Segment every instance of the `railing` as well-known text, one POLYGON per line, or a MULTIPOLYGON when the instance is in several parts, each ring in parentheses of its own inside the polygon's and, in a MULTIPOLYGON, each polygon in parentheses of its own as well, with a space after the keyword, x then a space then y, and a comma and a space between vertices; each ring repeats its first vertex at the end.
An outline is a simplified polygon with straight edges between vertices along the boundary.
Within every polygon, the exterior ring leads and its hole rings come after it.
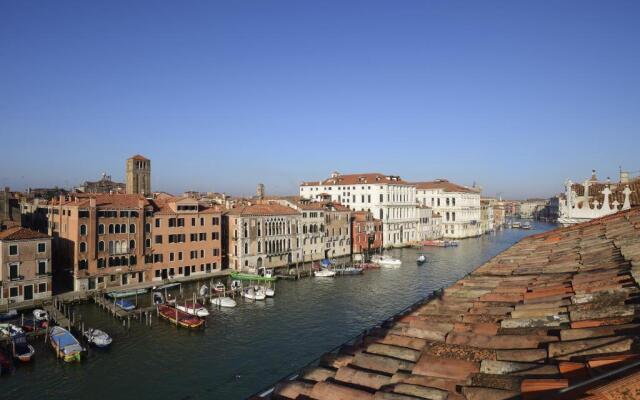
MULTIPOLYGON (((246 398, 260 398, 269 399, 279 383, 286 381, 292 381, 299 377, 302 371, 312 365, 316 364, 327 354, 333 353, 345 346, 347 346, 362 338, 363 339, 374 330, 385 326, 392 322, 400 317, 404 316, 418 307, 441 296, 445 292, 443 287, 432 292, 432 293, 408 306, 397 313, 376 324, 371 327, 366 329, 359 334, 338 345, 307 363, 295 372, 291 374, 286 375, 279 379, 274 383, 246 398)), ((468 273, 465 277, 469 275, 468 273)))
POLYGON ((9 279, 11 281, 19 281, 24 280, 24 276, 22 275, 12 275, 14 276, 10 276, 9 279))

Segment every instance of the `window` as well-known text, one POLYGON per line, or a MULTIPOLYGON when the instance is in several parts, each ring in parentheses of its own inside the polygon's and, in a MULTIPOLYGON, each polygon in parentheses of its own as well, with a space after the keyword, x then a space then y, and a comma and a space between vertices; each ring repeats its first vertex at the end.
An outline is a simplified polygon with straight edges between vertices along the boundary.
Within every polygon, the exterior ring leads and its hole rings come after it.
POLYGON ((159 270, 155 270, 155 277, 158 278, 161 276, 161 271, 159 270))
POLYGON ((206 233, 199 233, 199 240, 202 241, 206 240, 206 233))
POLYGON ((86 242, 80 242, 79 247, 79 251, 82 253, 86 252, 87 247, 86 242))
POLYGON ((162 242, 162 235, 156 235, 155 238, 155 243, 158 244, 162 244, 163 240, 162 242))
POLYGON ((169 255, 169 261, 173 262, 175 257, 174 258, 174 254, 172 251, 169 255))
POLYGON ((180 227, 184 227, 184 218, 178 218, 177 221, 177 226, 180 227))
POLYGON ((39 283, 38 286, 38 293, 43 293, 47 292, 47 283, 39 283))
POLYGON ((108 232, 109 234, 113 234, 114 232, 114 226, 113 224, 109 224, 108 228, 108 232))
POLYGON ((129 248, 130 250, 134 250, 135 248, 135 240, 130 240, 129 243, 129 248))
POLYGON ((200 226, 204 226, 204 218, 200 218, 200 226))
POLYGON ((219 233, 217 232, 212 232, 212 240, 218 240, 219 238, 219 233))
POLYGON ((11 287, 9 290, 9 297, 17 297, 18 295, 18 287, 11 287))
POLYGON ((38 262, 38 275, 43 275, 47 273, 47 262, 43 260, 39 261, 38 262))
POLYGON ((151 224, 147 223, 145 225, 145 231, 146 233, 150 233, 151 230, 150 225, 151 224))
POLYGON ((9 255, 18 255, 18 245, 10 245, 9 248, 9 255))
POLYGON ((161 224, 160 219, 156 219, 155 222, 155 226, 156 228, 160 228, 161 224))
POLYGON ((80 225, 80 234, 81 236, 85 236, 87 233, 87 226, 85 224, 81 224, 83 225, 80 225))
POLYGON ((168 226, 171 227, 175 227, 176 225, 176 218, 170 218, 168 221, 168 226))
POLYGON ((129 233, 133 234, 137 231, 136 230, 135 224, 130 224, 129 227, 129 233))
POLYGON ((213 217, 212 220, 212 225, 214 226, 219 225, 219 218, 217 217, 213 217))
POLYGON ((105 231, 104 224, 99 224, 98 227, 98 234, 102 235, 103 233, 104 235, 105 231))
POLYGON ((46 250, 46 243, 38 243, 37 246, 37 252, 40 253, 44 253, 46 250))
POLYGON ((180 262, 183 258, 183 256, 182 252, 178 252, 178 259, 180 262))
POLYGON ((148 237, 146 240, 145 238, 145 246, 146 248, 150 248, 151 246, 151 241, 148 237))
POLYGON ((196 218, 191 218, 191 226, 196 226, 196 218))

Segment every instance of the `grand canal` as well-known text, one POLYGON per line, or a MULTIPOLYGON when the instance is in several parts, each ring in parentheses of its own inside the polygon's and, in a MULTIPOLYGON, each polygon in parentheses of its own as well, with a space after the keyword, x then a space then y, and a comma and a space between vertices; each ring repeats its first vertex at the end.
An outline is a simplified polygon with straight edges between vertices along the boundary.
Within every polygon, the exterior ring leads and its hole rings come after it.
POLYGON ((37 352, 35 362, 28 365, 19 365, 14 373, 0 378, 0 398, 21 400, 46 398, 67 399, 239 399, 250 395, 376 323, 394 314, 438 288, 449 285, 525 236, 553 228, 547 224, 534 222, 534 229, 529 231, 509 229, 479 238, 462 240, 458 248, 432 248, 425 250, 429 262, 422 266, 416 266, 417 250, 407 249, 392 251, 393 255, 403 260, 402 268, 365 271, 364 276, 308 279, 277 282, 276 297, 265 302, 239 304, 235 309, 213 310, 205 329, 197 333, 177 328, 154 318, 151 328, 134 321, 128 330, 92 303, 75 307, 87 325, 101 328, 113 335, 114 343, 108 351, 90 350, 83 363, 66 365, 56 360, 52 351, 40 340, 34 344, 37 352))

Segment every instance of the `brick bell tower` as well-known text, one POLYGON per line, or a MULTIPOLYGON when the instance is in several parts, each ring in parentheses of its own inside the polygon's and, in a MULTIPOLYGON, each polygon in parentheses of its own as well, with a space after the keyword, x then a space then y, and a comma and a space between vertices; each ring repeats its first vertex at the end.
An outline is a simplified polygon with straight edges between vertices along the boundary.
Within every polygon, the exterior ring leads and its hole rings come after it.
POLYGON ((141 194, 146 197, 151 196, 151 164, 150 160, 140 155, 135 155, 126 161, 126 190, 127 194, 141 194))

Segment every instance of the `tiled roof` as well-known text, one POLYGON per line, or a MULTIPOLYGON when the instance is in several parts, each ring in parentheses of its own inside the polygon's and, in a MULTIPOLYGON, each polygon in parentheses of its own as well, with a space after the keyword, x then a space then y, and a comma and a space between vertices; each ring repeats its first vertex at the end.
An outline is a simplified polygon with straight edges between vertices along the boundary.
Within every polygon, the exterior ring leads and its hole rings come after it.
POLYGON ((241 205, 237 207, 229 209, 227 212, 228 215, 237 216, 266 216, 293 215, 297 215, 298 211, 292 208, 278 204, 253 204, 251 205, 241 205))
POLYGON ((320 182, 303 182, 301 186, 316 186, 321 185, 325 186, 330 185, 344 185, 379 184, 409 184, 398 176, 390 175, 386 175, 378 173, 363 173, 360 174, 336 175, 338 176, 328 178, 320 182))
POLYGON ((21 227, 12 227, 0 232, 0 240, 7 241, 36 239, 49 238, 49 236, 43 233, 29 229, 21 227))
POLYGON ((417 182, 412 184, 418 189, 426 190, 433 189, 441 189, 446 192, 452 192, 475 193, 479 193, 479 190, 472 188, 470 188, 450 182, 444 179, 437 179, 439 180, 424 182, 417 182))
POLYGON ((132 159, 144 161, 148 161, 150 160, 145 157, 139 154, 137 154, 131 157, 131 159, 132 159))
MULTIPOLYGON (((353 343, 322 357, 317 365, 309 367, 294 379, 281 382, 276 386, 274 398, 398 400, 423 399, 486 399, 549 398, 559 390, 640 359, 640 323, 637 319, 640 269, 640 207, 602 218, 526 238, 494 258, 429 301, 415 306, 409 312, 368 332, 353 343)), ((620 399, 637 397, 620 397, 625 385, 637 391, 640 378, 634 370, 593 384, 562 398, 620 399)))
POLYGON ((200 203, 191 198, 182 196, 184 197, 161 197, 150 201, 155 207, 155 214, 170 215, 176 214, 176 212, 171 208, 169 203, 175 202, 176 203, 180 203, 181 200, 192 200, 190 201, 198 204, 198 213, 222 213, 222 207, 212 206, 207 206, 200 203))
POLYGON ((150 204, 148 200, 143 196, 138 194, 75 194, 63 198, 62 203, 58 197, 51 200, 51 205, 70 205, 82 207, 89 207, 91 197, 96 200, 96 207, 101 207, 105 208, 109 207, 132 208, 137 208, 139 205, 139 201, 142 200, 145 206, 150 204))

